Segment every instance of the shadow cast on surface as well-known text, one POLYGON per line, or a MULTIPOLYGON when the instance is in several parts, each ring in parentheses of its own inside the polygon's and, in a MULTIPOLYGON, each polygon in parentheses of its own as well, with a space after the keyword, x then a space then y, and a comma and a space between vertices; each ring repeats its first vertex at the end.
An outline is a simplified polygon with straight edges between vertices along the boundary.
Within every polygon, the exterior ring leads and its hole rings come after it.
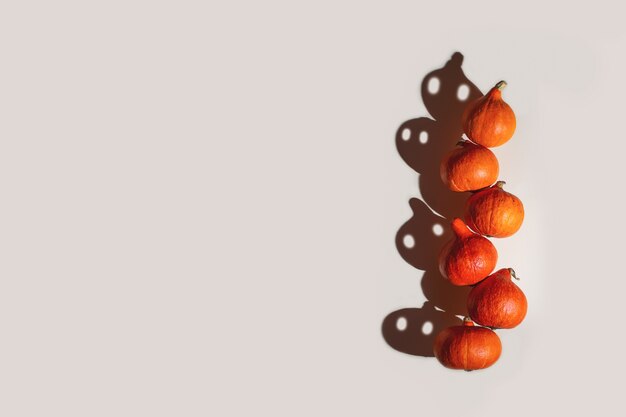
POLYGON ((420 308, 405 308, 392 312, 383 320, 382 331, 385 341, 393 348, 401 352, 421 356, 432 356, 432 344, 435 336, 443 328, 460 323, 459 315, 467 315, 466 299, 471 288, 454 286, 440 274, 437 260, 441 247, 453 236, 449 226, 453 217, 462 217, 464 205, 469 193, 456 193, 449 190, 440 179, 439 165, 444 154, 452 150, 461 139, 463 134, 461 123, 462 115, 467 103, 481 96, 481 92, 464 74, 461 67, 464 56, 457 51, 444 66, 427 74, 421 82, 421 95, 425 106, 434 119, 423 117, 408 120, 399 127, 396 134, 396 145, 401 158, 419 174, 418 185, 423 201, 415 197, 409 201, 413 214, 411 218, 401 226, 396 235, 396 248, 404 260, 417 269, 424 271, 421 283, 423 294, 428 301, 420 308), (422 328, 425 322, 431 323, 432 331, 424 332, 422 328), (406 322, 406 327, 398 326, 402 322, 406 322))
POLYGON ((429 357, 434 356, 432 348, 435 336, 442 330, 450 326, 461 324, 461 320, 455 316, 436 309, 428 300, 421 308, 406 308, 395 311, 389 314, 384 320, 382 326, 382 330, 383 336, 388 345, 401 352, 413 355, 429 357))
POLYGON ((427 109, 436 120, 425 117, 408 120, 399 127, 396 134, 396 144, 399 154, 407 164, 419 174, 419 188, 423 198, 430 208, 447 219, 460 216, 468 194, 451 192, 440 179, 439 165, 444 154, 452 150, 462 138, 463 133, 461 121, 462 115, 467 103, 481 96, 481 92, 464 74, 461 68, 463 58, 462 54, 456 52, 443 68, 431 72, 424 77, 421 87, 422 99, 427 109))

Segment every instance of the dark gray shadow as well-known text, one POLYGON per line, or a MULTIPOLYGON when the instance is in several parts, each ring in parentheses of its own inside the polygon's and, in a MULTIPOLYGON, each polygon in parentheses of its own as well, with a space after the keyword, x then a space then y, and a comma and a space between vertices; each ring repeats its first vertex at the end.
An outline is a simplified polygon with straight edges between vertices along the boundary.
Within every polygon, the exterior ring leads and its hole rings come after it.
POLYGON ((413 212, 412 217, 401 226, 396 236, 396 247, 403 259, 418 270, 424 271, 421 281, 422 292, 428 301, 420 308, 405 308, 392 312, 383 320, 382 329, 383 337, 392 348, 405 353, 421 356, 432 356, 432 342, 437 332, 446 327, 460 323, 459 315, 467 315, 466 299, 471 288, 454 286, 442 277, 438 269, 437 259, 441 246, 452 237, 449 225, 453 217, 462 217, 464 205, 470 193, 456 193, 449 190, 440 179, 439 164, 444 154, 453 149, 462 137, 461 117, 467 103, 481 96, 480 90, 466 77, 461 68, 464 56, 457 51, 443 67, 430 72, 423 79, 421 85, 421 97, 428 111, 433 118, 421 117, 405 121, 396 131, 396 146, 401 157, 418 175, 418 184, 423 200, 412 198, 409 202, 413 212), (421 328, 426 321, 432 324, 433 331, 425 335, 421 328), (407 327, 400 331, 397 325, 400 318, 407 321, 407 327), (429 87, 430 82, 438 83, 438 89, 432 93, 429 87), (459 92, 467 93, 459 99, 459 92), (438 228, 442 233, 436 234, 438 228))

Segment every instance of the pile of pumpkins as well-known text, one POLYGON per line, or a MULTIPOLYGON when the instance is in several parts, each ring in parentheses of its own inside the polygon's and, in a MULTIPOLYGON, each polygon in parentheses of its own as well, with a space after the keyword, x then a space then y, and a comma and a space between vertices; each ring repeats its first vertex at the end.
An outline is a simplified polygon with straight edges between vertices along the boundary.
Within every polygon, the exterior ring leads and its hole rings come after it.
POLYGON ((511 139, 516 127, 516 119, 513 110, 502 98, 502 90, 507 84, 502 80, 484 96, 470 103, 463 114, 463 130, 469 140, 463 140, 441 160, 440 171, 442 180, 450 190, 457 192, 472 192, 465 206, 465 221, 459 218, 453 220, 451 226, 455 236, 451 241, 446 243, 439 256, 439 268, 443 276, 456 286, 473 286, 468 296, 467 305, 469 316, 465 318, 462 325, 446 328, 436 336, 433 348, 436 357, 444 367, 469 371, 488 367, 495 363, 500 356, 502 348, 501 341, 493 329, 511 329, 520 324, 526 316, 527 300, 523 292, 512 280, 517 278, 512 268, 503 268, 494 273, 498 256, 496 248, 487 237, 498 238, 509 237, 518 231, 524 219, 524 207, 519 198, 503 189, 504 181, 498 181, 499 167, 497 158, 489 148, 499 146, 511 139))

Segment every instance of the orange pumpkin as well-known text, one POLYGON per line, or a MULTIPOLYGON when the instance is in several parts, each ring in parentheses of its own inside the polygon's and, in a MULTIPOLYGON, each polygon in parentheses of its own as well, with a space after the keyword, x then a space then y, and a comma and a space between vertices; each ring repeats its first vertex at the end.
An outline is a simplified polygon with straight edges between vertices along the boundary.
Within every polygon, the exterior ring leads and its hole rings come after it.
POLYGON ((516 125, 516 120, 514 112, 508 104, 503 100, 501 91, 507 85, 505 81, 501 81, 485 95, 470 103, 465 110, 463 116, 463 125, 464 133, 474 142, 487 147, 495 147, 503 144, 510 140, 515 131, 516 125))
POLYGON ((484 190, 479 191, 471 196, 467 201, 465 212, 465 219, 469 227, 478 233, 487 236, 501 238, 510 236, 517 232, 523 223, 524 215, 524 208, 521 200, 514 195, 503 190, 504 181, 499 181, 494 185, 484 190))
POLYGON ((498 256, 495 246, 486 238, 471 231, 461 219, 455 218, 451 225, 455 237, 444 245, 439 255, 439 267, 441 274, 453 284, 459 286, 468 285, 472 285, 482 280, 490 274, 495 268, 498 256))
POLYGON ((449 327, 440 332, 436 337, 434 343, 433 350, 436 357, 443 366, 453 369, 461 369, 469 371, 486 368, 492 365, 499 359, 502 348, 501 341, 495 332, 487 328, 475 326, 471 319, 465 317, 463 325, 449 327))
POLYGON ((484 146, 474 144, 468 141, 461 141, 456 148, 445 155, 440 164, 440 175, 443 182, 451 190, 457 192, 472 191, 487 187, 491 185, 497 180, 499 171, 499 163, 494 153, 484 146))
POLYGON ((498 271, 485 279, 474 287, 468 296, 468 309, 470 316, 476 323, 493 328, 503 328, 508 329, 513 328, 520 324, 526 316, 527 310, 527 299, 523 292, 516 284, 512 282, 511 277, 516 278, 514 270, 509 268, 505 268, 498 271))

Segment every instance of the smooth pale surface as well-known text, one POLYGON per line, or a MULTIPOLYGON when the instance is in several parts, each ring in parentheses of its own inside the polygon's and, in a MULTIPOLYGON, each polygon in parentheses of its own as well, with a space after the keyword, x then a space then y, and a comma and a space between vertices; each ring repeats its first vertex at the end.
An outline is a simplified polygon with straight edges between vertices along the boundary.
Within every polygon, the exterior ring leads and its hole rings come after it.
POLYGON ((0 9, 0 135, 1 221, 0 232, 0 416, 26 416, 451 416, 614 415, 622 409, 625 280, 622 274, 624 219, 624 104, 626 96, 626 34, 620 2, 522 2, 513 7, 500 2, 378 2, 212 2, 124 0, 103 2, 35 1, 3 3, 0 9), (509 83, 503 96, 516 111, 518 124, 514 139, 496 150, 508 189, 523 199, 527 213, 524 227, 512 238, 497 241, 500 267, 515 267, 529 300, 529 315, 518 329, 502 332, 502 359, 488 371, 467 373, 443 369, 435 359, 401 355, 385 344, 379 327, 385 315, 400 308, 422 306, 421 273, 404 262, 393 245, 397 229, 412 215, 407 200, 418 195, 417 176, 396 153, 394 131, 406 119, 427 115, 418 90, 426 73, 443 65, 456 50, 463 53, 465 74, 484 91, 503 78, 509 83))

